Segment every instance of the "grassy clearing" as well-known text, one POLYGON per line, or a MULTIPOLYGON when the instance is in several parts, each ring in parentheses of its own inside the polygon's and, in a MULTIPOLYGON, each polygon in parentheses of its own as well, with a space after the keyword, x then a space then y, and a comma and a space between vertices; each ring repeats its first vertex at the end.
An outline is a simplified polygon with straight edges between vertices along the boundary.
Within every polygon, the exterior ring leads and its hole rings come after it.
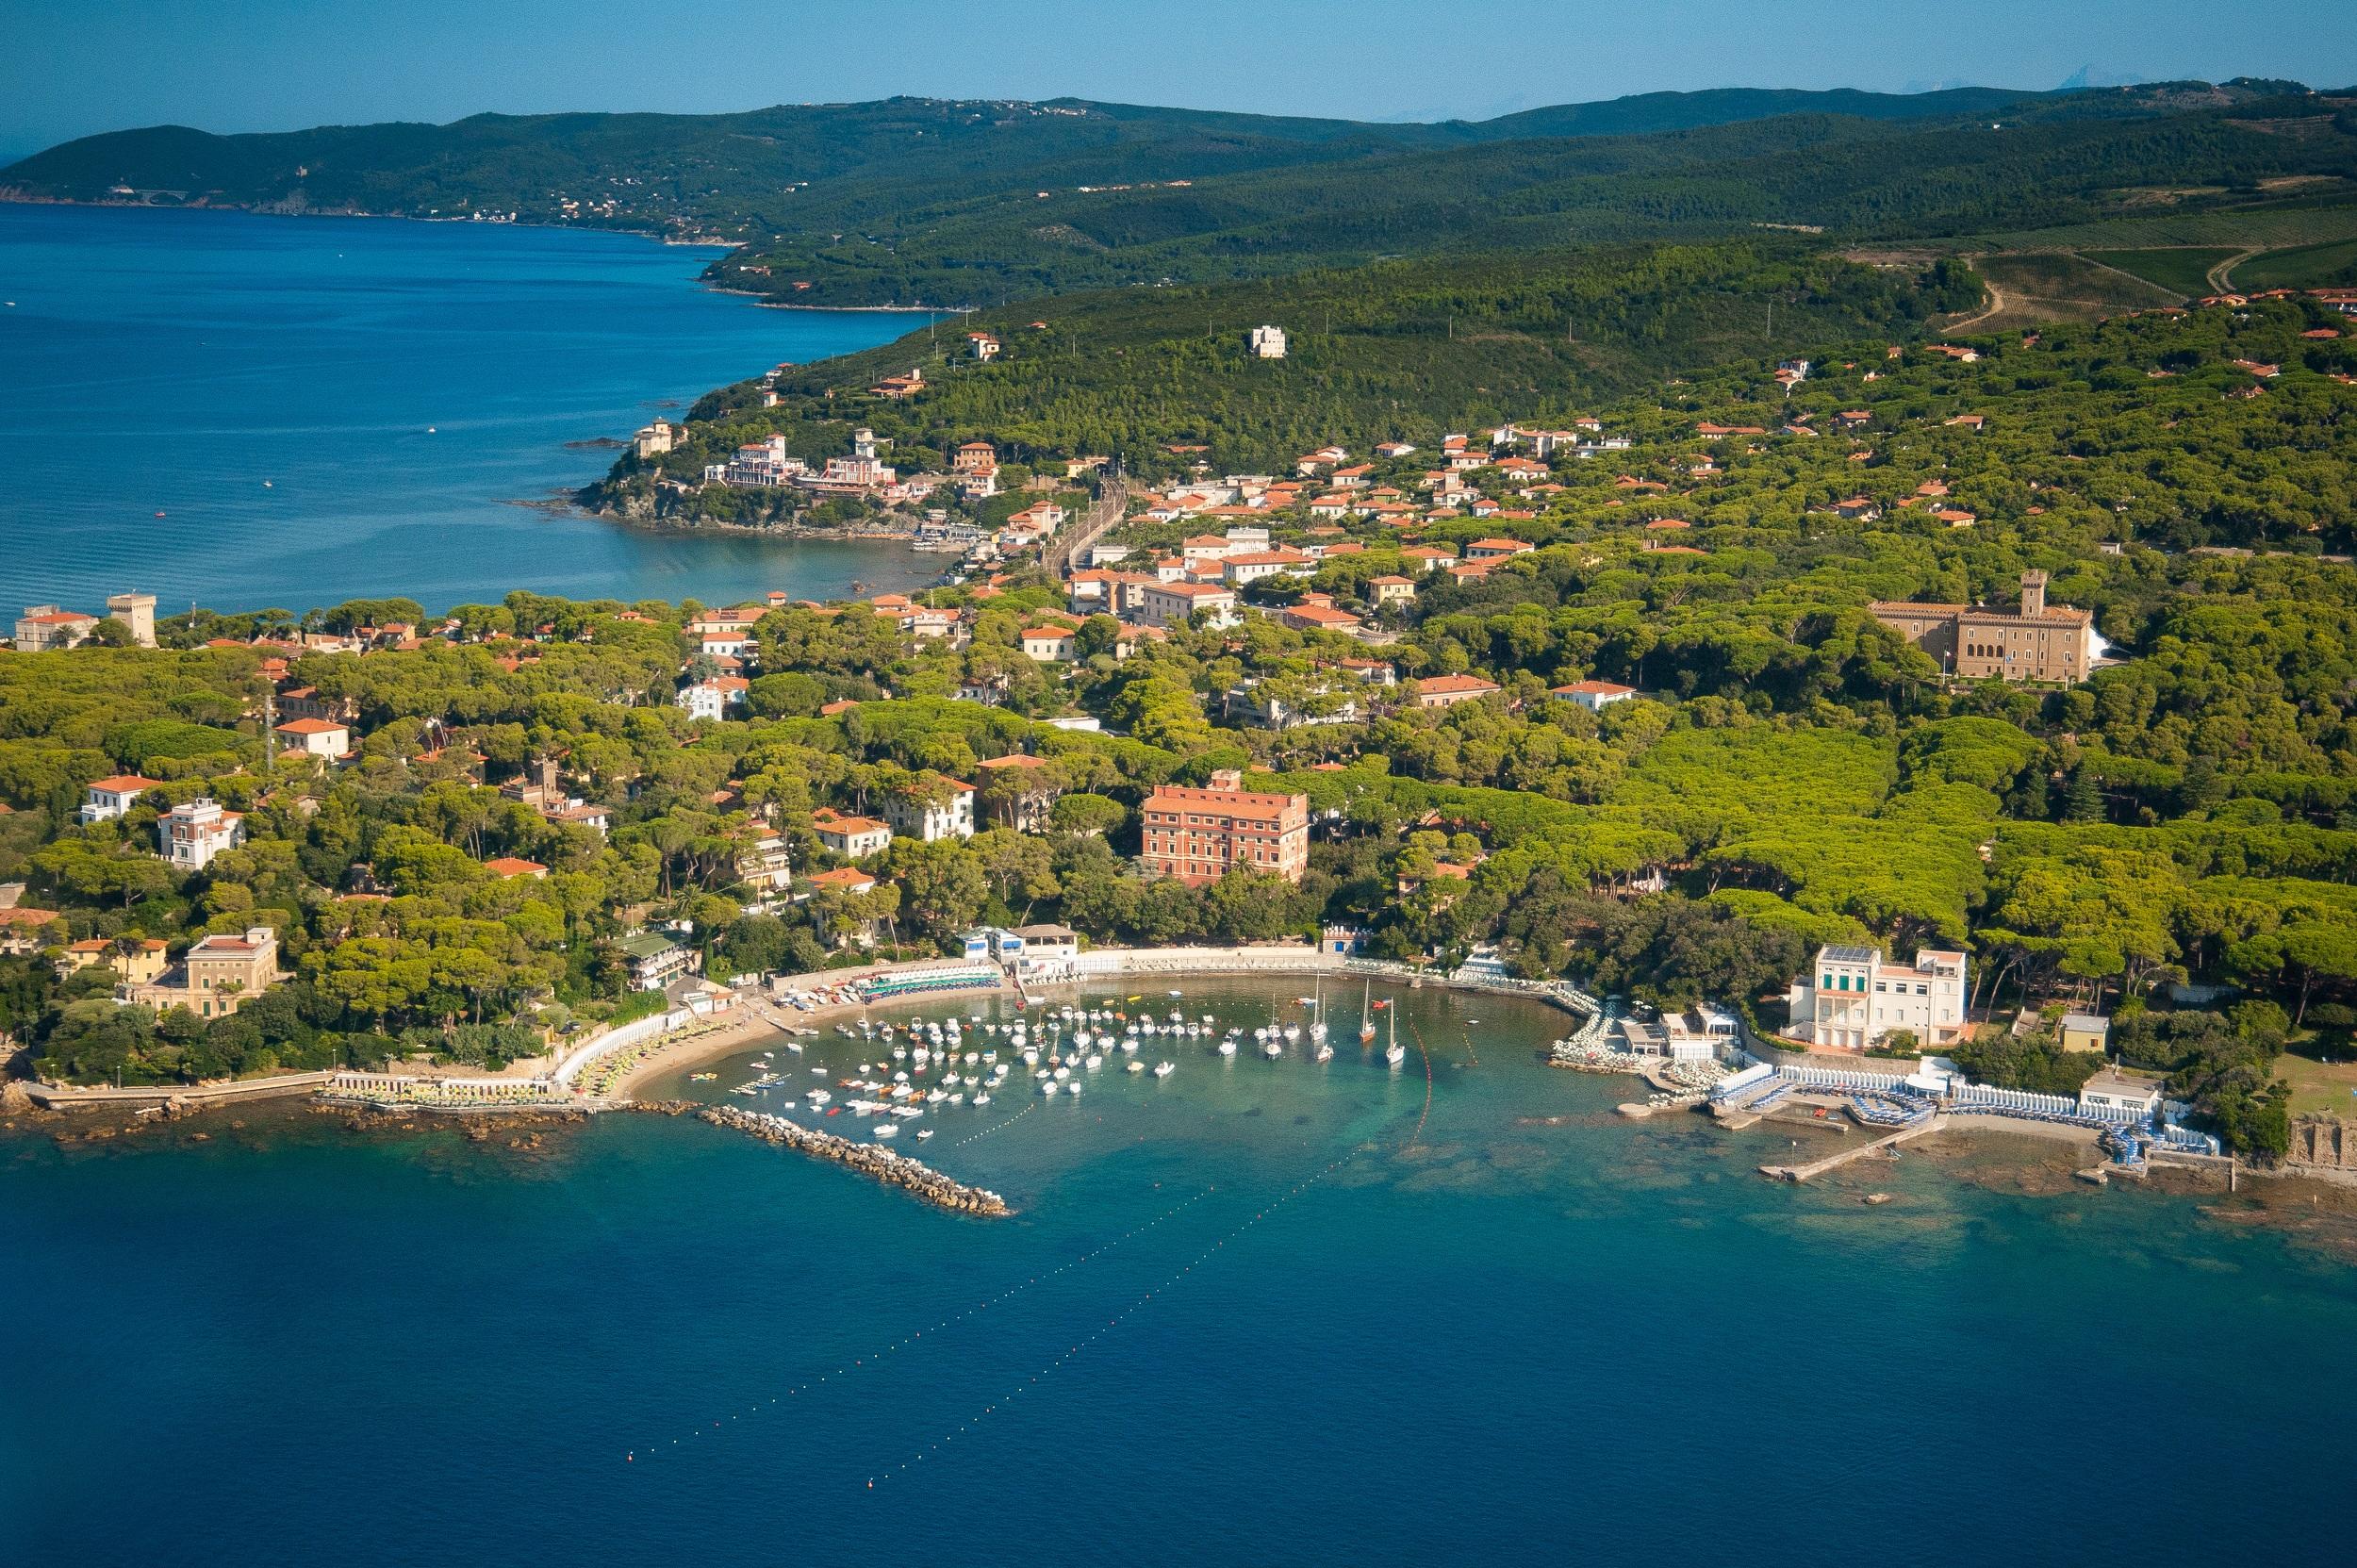
POLYGON ((1973 330, 1993 331, 2064 320, 2091 320, 2127 310, 2161 307, 2178 303, 2179 293, 2096 265, 2073 254, 2058 253, 1995 254, 1978 258, 1974 267, 2001 295, 2003 309, 1973 322, 1973 330))
POLYGON ((2306 288, 2357 285, 2357 239, 2266 252, 2235 267, 2231 276, 2235 289, 2306 288))
POLYGON ((2209 293, 2205 276, 2210 269, 2239 253, 2240 247, 2192 247, 2085 252, 2087 260, 2126 272, 2183 296, 2197 297, 2209 293))
POLYGON ((2273 1071, 2292 1087, 2291 1114, 2297 1114, 2307 1112, 2330 1112, 2357 1118, 2357 1060, 2339 1061, 2329 1065, 2307 1056, 2285 1052, 2275 1060, 2273 1071))

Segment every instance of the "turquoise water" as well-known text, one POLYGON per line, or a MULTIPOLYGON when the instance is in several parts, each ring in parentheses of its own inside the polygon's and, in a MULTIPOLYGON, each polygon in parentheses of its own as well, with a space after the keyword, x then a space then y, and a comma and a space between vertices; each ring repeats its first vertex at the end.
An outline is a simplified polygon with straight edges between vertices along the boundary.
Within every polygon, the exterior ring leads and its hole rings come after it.
POLYGON ((903 314, 770 311, 693 281, 711 253, 624 237, 501 226, 1 205, 0 437, 10 455, 6 499, 0 502, 0 610, 49 600, 90 607, 133 586, 158 594, 162 608, 305 608, 359 595, 407 594, 437 609, 524 587, 561 595, 727 599, 775 587, 812 597, 844 593, 854 580, 905 588, 938 569, 920 555, 870 546, 664 536, 519 506, 595 480, 615 454, 567 443, 625 437, 660 412, 675 416, 703 391, 787 359, 803 362, 887 341, 913 324, 903 314))
MULTIPOLYGON (((926 1161, 1009 1197, 1013 1219, 958 1219, 844 1172, 688 1119, 608 1115, 524 1152, 444 1131, 358 1139, 322 1116, 166 1131, 141 1149, 7 1145, 0 1305, 16 1345, 0 1406, 0 1514, 24 1562, 1314 1562, 2081 1563, 2122 1550, 2239 1561, 2340 1538, 2349 1460, 2343 1365, 2357 1333, 2357 1286, 2331 1258, 2205 1218, 2191 1200, 2093 1188, 2009 1197, 1928 1158, 1797 1191, 1752 1174, 1786 1139, 1612 1116, 1629 1082, 1548 1071, 1533 1054, 1562 1024, 1529 1003, 1402 992, 1433 1069, 1414 1050, 1396 1072, 1356 1047, 1356 996, 1338 1003, 1335 1061, 1217 1059, 1202 1041, 1145 1048, 1180 1065, 1168 1081, 1099 1071, 1081 1102, 1037 1102, 1016 1079, 992 1107, 932 1113, 926 1161)), ((1273 994, 1243 982, 1191 982, 1183 1007, 1258 1023, 1273 994)), ((862 1056, 830 1034, 811 1051, 837 1070, 862 1056)), ((740 1061, 692 1091, 710 1097, 750 1076, 740 1061)))

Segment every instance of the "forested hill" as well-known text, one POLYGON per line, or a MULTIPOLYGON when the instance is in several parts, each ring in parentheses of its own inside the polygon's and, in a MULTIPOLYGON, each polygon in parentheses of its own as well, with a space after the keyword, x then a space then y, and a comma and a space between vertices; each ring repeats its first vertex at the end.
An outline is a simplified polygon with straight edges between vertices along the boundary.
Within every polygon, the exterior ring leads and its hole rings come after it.
POLYGON ((714 273, 726 284, 813 305, 974 304, 1131 282, 1205 281, 1435 250, 1730 233, 1767 223, 1935 234, 1958 225, 2058 223, 2099 215, 2122 188, 2199 183, 2247 190, 2269 176, 2336 176, 2351 169, 2344 107, 2290 83, 2239 82, 2042 94, 1978 88, 1916 95, 1731 90, 1547 107, 1478 123, 1377 124, 1098 104, 898 99, 717 115, 478 116, 448 125, 388 124, 224 137, 170 125, 82 139, 0 170, 0 192, 34 200, 117 201, 448 217, 485 215, 740 241, 749 248, 714 273))
POLYGON ((1661 239, 1704 239, 1783 229, 1825 233, 1828 242, 1944 238, 2153 212, 2242 211, 2294 190, 2303 202, 2357 195, 2357 99, 2246 98, 2226 105, 2092 94, 2037 106, 2019 118, 1958 117, 1902 124, 1821 112, 1652 135, 1514 140, 1313 165, 1277 165, 1189 183, 1080 190, 1043 184, 1013 192, 978 190, 825 232, 798 228, 716 263, 711 275, 729 286, 808 305, 927 302, 986 305, 1081 288, 1218 280, 1466 248, 1543 254, 1566 245, 1661 239))
POLYGON ((1047 103, 898 98, 862 104, 782 106, 738 114, 479 115, 445 125, 398 123, 223 137, 175 125, 82 137, 0 170, 0 183, 44 198, 92 201, 136 194, 238 206, 294 205, 414 216, 493 209, 528 218, 660 228, 681 219, 718 228, 742 221, 758 232, 795 226, 795 206, 823 206, 846 193, 784 188, 849 180, 950 194, 978 180, 996 190, 1047 179, 1100 183, 1207 176, 1268 166, 1534 138, 1651 134, 1801 113, 1835 113, 1871 121, 1946 118, 2102 94, 2045 94, 1976 88, 1916 94, 1730 89, 1542 107, 1486 122, 1373 123, 1054 100, 1047 103), (567 215, 561 203, 612 195, 616 212, 567 215))
MULTIPOLYGON (((1016 455, 1104 454, 1149 478, 1201 456, 1218 471, 1288 471, 1294 457, 1347 432, 1356 442, 1561 415, 1702 367, 1873 336, 1916 338, 1929 322, 1978 301, 1980 280, 1953 260, 1918 271, 1845 263, 1785 236, 1700 246, 1605 247, 1541 262, 1518 255, 1453 255, 1216 285, 1080 293, 923 328, 879 349, 781 371, 768 408, 757 382, 716 391, 692 409, 684 446, 657 461, 664 474, 692 476, 742 443, 783 434, 795 453, 814 461, 844 452, 852 425, 871 426, 908 464, 941 463, 959 441, 986 437, 1016 455), (1252 358, 1244 338, 1259 322, 1282 324, 1292 342, 1284 360, 1252 358), (874 396, 872 385, 917 368, 928 388, 905 402, 874 396), (997 360, 980 364, 967 356, 965 331, 986 329, 1005 344, 997 360)), ((654 468, 625 455, 596 503, 640 514, 655 505, 654 468)), ((717 487, 663 500, 671 515, 728 517, 746 493, 717 487)))

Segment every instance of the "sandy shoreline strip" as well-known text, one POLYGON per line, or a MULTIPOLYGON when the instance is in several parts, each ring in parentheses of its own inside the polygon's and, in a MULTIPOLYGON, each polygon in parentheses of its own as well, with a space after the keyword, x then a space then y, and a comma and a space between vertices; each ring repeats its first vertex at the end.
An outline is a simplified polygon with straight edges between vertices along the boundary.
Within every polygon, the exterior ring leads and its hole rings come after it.
MULTIPOLYGON (((618 1100, 633 1098, 645 1083, 655 1077, 733 1053, 759 1041, 787 1039, 786 1027, 817 1028, 860 1015, 864 1010, 859 1003, 836 1003, 800 1012, 785 1004, 750 999, 738 1002, 739 1015, 712 1029, 673 1038, 631 1065, 609 1089, 607 1098, 618 1100)), ((868 1008, 929 1003, 946 997, 960 999, 1016 996, 1014 986, 1003 983, 995 992, 968 987, 930 997, 920 994, 888 999, 868 1008)))

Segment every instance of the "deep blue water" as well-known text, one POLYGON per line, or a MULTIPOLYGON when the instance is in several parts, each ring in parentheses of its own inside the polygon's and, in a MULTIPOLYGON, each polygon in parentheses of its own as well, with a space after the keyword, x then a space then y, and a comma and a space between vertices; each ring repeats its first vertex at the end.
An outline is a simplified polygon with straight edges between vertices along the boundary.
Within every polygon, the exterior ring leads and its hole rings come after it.
MULTIPOLYGON (((2078 1187, 2031 1197, 1926 1157, 1796 1191, 1752 1173, 1785 1139, 1610 1115, 1628 1082, 1547 1071, 1531 1051, 1560 1024, 1523 1004, 1424 992, 1409 999, 1435 1068, 1428 1123, 1420 1057, 1394 1074, 1356 1048, 1356 997, 1339 1007, 1335 1062, 1218 1060, 1200 1044, 1146 1047, 1181 1064, 1167 1081, 1099 1072, 1086 1099, 937 1112, 930 1163, 1005 1193, 1020 1213, 997 1223, 950 1217, 843 1172, 686 1119, 609 1116, 525 1154, 442 1131, 364 1139, 302 1114, 126 1150, 1 1144, 0 1312, 14 1343, 0 1397, 0 1507, 14 1560, 42 1563, 575 1563, 1634 1562, 2076 1564, 2158 1548, 2189 1560, 2260 1561, 2340 1538, 2349 1486, 2346 1355, 2357 1337, 2357 1284, 2330 1255, 2206 1217, 2191 1199, 2078 1187)), ((1196 982, 1185 1004, 1259 1022, 1267 993, 1196 982)))
POLYGON ((97 610, 107 594, 135 586, 159 595, 160 609, 309 607, 357 595, 407 594, 437 609, 523 587, 575 596, 728 599, 778 586, 809 597, 844 593, 854 578, 898 588, 931 575, 924 557, 871 546, 665 536, 517 506, 594 480, 615 454, 566 443, 624 437, 661 411, 676 415, 703 391, 787 359, 803 362, 887 341, 916 320, 900 314, 777 311, 703 289, 693 280, 710 253, 626 237, 488 225, 264 217, 237 213, 0 205, 0 437, 10 456, 0 505, 0 611, 51 600, 97 610))

